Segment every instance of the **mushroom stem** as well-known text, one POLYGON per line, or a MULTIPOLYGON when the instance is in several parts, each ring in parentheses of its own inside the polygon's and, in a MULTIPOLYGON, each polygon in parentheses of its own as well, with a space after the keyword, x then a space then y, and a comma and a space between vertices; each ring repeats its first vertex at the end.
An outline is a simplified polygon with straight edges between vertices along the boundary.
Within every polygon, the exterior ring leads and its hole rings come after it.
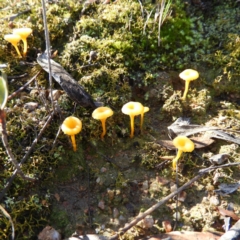
POLYGON ((102 141, 106 133, 106 119, 101 119, 102 127, 103 131, 101 135, 101 136, 102 141))
POLYGON ((75 135, 71 135, 71 139, 73 147, 73 150, 76 151, 77 149, 75 138, 75 135))
POLYGON ((134 134, 134 115, 130 115, 130 123, 131 131, 130 138, 133 138, 134 134))
POLYGON ((172 160, 173 170, 177 169, 176 168, 177 162, 178 160, 181 156, 183 152, 182 150, 178 149, 177 156, 172 160))
POLYGON ((141 117, 140 126, 141 132, 142 134, 142 129, 144 118, 144 112, 141 113, 141 117))
POLYGON ((186 80, 185 83, 185 88, 184 93, 182 99, 182 100, 186 100, 187 93, 189 88, 189 85, 190 81, 186 80))
POLYGON ((16 50, 19 57, 22 58, 22 56, 17 45, 13 44, 12 44, 16 50))
POLYGON ((24 58, 25 57, 27 52, 27 40, 23 38, 22 39, 24 45, 23 54, 24 58))

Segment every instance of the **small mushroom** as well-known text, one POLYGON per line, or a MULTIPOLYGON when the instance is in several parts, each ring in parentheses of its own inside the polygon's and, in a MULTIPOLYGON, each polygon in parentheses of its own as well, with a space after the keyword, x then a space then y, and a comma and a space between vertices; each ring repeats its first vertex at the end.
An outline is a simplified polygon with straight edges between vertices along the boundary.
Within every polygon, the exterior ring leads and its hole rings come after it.
POLYGON ((93 111, 92 116, 95 119, 97 119, 101 121, 102 125, 102 127, 103 131, 101 135, 101 139, 103 139, 103 138, 106 133, 106 119, 111 116, 113 115, 113 111, 108 107, 99 107, 93 111))
POLYGON ((130 137, 132 138, 134 135, 134 117, 143 113, 144 113, 144 108, 142 104, 138 102, 129 102, 125 104, 124 104, 122 108, 122 112, 125 114, 130 116, 130 122, 131 132, 130 137))
POLYGON ((32 33, 32 29, 30 28, 24 27, 26 28, 22 28, 14 29, 13 32, 14 34, 19 35, 24 44, 24 46, 23 55, 26 56, 27 50, 27 37, 32 33))
POLYGON ((173 140, 173 144, 178 150, 177 155, 173 160, 172 165, 173 163, 173 168, 175 171, 177 163, 178 160, 181 156, 183 152, 192 152, 194 149, 194 144, 188 137, 184 136, 178 136, 173 140))
POLYGON ((143 110, 141 114, 141 120, 140 124, 141 132, 142 132, 143 123, 144 117, 144 113, 148 112, 149 110, 149 108, 147 107, 143 107, 143 110))
POLYGON ((63 132, 71 137, 73 148, 73 149, 75 152, 77 148, 75 139, 75 135, 79 133, 82 129, 82 124, 81 120, 76 117, 70 116, 65 119, 61 127, 61 128, 63 132))
POLYGON ((13 45, 17 52, 19 57, 21 58, 22 57, 19 50, 17 45, 18 43, 21 39, 21 37, 19 35, 15 34, 6 34, 5 36, 4 34, 4 39, 9 42, 13 45))
POLYGON ((195 70, 191 69, 187 69, 185 70, 179 74, 179 77, 185 81, 185 88, 184 93, 182 99, 182 100, 186 100, 187 93, 189 88, 189 85, 190 81, 196 80, 199 76, 199 73, 195 70))

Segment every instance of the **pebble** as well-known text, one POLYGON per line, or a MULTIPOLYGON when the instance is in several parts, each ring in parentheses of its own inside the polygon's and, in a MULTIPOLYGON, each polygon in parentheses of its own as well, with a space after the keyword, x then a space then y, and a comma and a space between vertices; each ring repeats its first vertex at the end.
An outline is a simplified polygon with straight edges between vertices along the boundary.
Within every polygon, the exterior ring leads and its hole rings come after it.
POLYGON ((173 215, 173 218, 177 220, 180 220, 181 218, 181 214, 179 212, 175 212, 173 215))
POLYGON ((216 206, 220 204, 220 201, 218 197, 216 196, 211 196, 209 200, 211 205, 215 205, 216 206))
POLYGON ((105 206, 104 201, 101 200, 100 202, 99 200, 98 207, 103 210, 105 209, 105 206))
POLYGON ((148 190, 149 186, 148 180, 145 180, 142 184, 142 190, 148 190))
POLYGON ((113 208, 113 218, 117 218, 119 216, 119 212, 117 208, 113 208))
POLYGON ((147 215, 146 217, 136 224, 139 226, 144 229, 148 229, 153 227, 154 223, 154 220, 152 216, 151 215, 147 215))
POLYGON ((32 111, 36 109, 38 107, 38 103, 36 102, 29 102, 24 104, 24 108, 28 110, 28 111, 32 111))

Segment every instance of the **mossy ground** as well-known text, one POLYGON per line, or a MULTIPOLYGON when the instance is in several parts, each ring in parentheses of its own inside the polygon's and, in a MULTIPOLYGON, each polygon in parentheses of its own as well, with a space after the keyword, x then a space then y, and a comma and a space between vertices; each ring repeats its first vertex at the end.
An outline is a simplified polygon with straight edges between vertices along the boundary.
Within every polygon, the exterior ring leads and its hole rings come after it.
MULTIPOLYGON (((240 114, 239 105, 240 98, 239 77, 239 21, 240 11, 237 1, 202 1, 200 5, 187 1, 174 0, 172 6, 172 13, 161 27, 161 43, 158 47, 158 25, 152 14, 147 23, 147 18, 155 6, 151 1, 143 1, 143 13, 139 1, 113 1, 109 4, 102 4, 99 0, 91 4, 81 1, 68 0, 47 3, 47 16, 52 48, 58 51, 58 55, 54 60, 60 63, 95 99, 114 109, 114 114, 107 122, 107 134, 102 142, 100 138, 101 130, 101 123, 91 118, 91 110, 77 106, 63 93, 58 100, 59 112, 54 117, 27 161, 22 167, 25 173, 39 179, 34 183, 29 183, 17 177, 10 189, 1 202, 12 218, 16 228, 16 239, 36 239, 37 234, 47 223, 61 231, 65 238, 75 231, 83 228, 88 232, 98 232, 111 235, 140 212, 146 210, 163 197, 170 193, 170 186, 175 180, 170 161, 160 169, 156 167, 162 162, 161 157, 174 156, 176 151, 170 151, 157 144, 156 140, 168 139, 167 127, 179 117, 190 117, 195 124, 206 124, 238 130, 240 114), (139 101, 151 109, 146 115, 142 134, 139 119, 135 119, 135 135, 133 139, 129 139, 129 117, 121 113, 121 106, 130 100, 139 101), (78 146, 77 152, 73 152, 69 139, 61 133, 57 135, 58 130, 64 118, 70 115, 78 116, 83 122, 83 130, 76 138, 78 146), (181 101, 184 84, 177 75, 186 68, 193 68, 199 70, 200 78, 191 84, 186 102, 181 101), (91 51, 97 51, 97 57, 92 60, 90 56, 91 51), (167 181, 166 185, 161 185, 160 176, 167 181)), ((37 54, 45 49, 44 30, 40 2, 31 0, 12 3, 0 2, 0 41, 0 63, 9 63, 5 70, 9 77, 9 93, 14 92, 42 68, 36 63, 37 54), (19 59, 13 47, 3 39, 4 34, 11 33, 13 27, 31 27, 34 33, 28 39, 29 48, 26 59, 19 59), (9 16, 30 9, 10 22, 9 16), (15 78, 24 73, 29 73, 24 78, 15 78)), ((46 121, 51 105, 48 95, 48 75, 42 71, 35 81, 18 96, 8 101, 7 108, 7 128, 9 145, 18 161, 22 159, 46 121), (38 102, 38 107, 30 112, 25 106, 29 102, 38 102)), ((178 229, 202 230, 204 225, 220 230, 219 225, 213 225, 213 219, 218 223, 222 221, 216 213, 215 209, 202 200, 215 194, 208 186, 218 187, 212 183, 215 172, 207 176, 187 190, 188 199, 178 207, 182 217, 178 225, 178 229), (188 215, 189 211, 198 212, 198 207, 208 210, 208 217, 188 215)), ((155 234, 163 230, 161 224, 162 220, 171 220, 174 224, 175 200, 171 201, 154 212, 155 226, 149 230, 135 228, 125 239, 137 238, 145 234, 155 234)), ((209 166, 210 162, 201 160, 195 155, 185 154, 180 163, 182 171, 179 175, 180 184, 186 183, 201 168, 209 166)), ((218 139, 213 145, 195 152, 200 156, 210 152, 214 154, 231 149, 230 161, 239 161, 239 147, 218 139)), ((1 188, 2 190, 14 170, 2 145, 0 150, 1 188)), ((234 182, 239 181, 238 167, 217 170, 222 174, 221 182, 234 182)), ((7 239, 11 233, 11 227, 8 219, 2 216, 0 223, 0 238, 7 239)), ((236 214, 240 212, 239 197, 239 190, 231 195, 236 214)), ((222 207, 226 207, 229 197, 220 197, 222 207)), ((54 82, 54 89, 60 89, 59 85, 54 82)), ((21 52, 22 44, 18 44, 21 52)))

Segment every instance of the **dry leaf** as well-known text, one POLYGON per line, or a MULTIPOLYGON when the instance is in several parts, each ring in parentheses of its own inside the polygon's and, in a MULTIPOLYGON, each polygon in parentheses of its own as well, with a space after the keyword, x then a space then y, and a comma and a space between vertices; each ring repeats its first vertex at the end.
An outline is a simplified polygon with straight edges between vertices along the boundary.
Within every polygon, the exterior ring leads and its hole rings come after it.
POLYGON ((157 176, 156 179, 158 183, 161 183, 159 184, 163 186, 166 185, 169 183, 169 180, 163 177, 159 176, 157 176))
MULTIPOLYGON (((206 147, 210 145, 215 141, 207 136, 201 136, 199 137, 195 137, 189 138, 194 142, 195 148, 201 148, 206 147)), ((156 142, 162 146, 170 150, 174 150, 176 149, 171 140, 157 140, 156 142)))
POLYGON ((181 191, 178 195, 178 201, 183 202, 184 202, 187 196, 187 193, 185 191, 181 191))
POLYGON ((170 221, 162 221, 162 225, 165 230, 167 233, 172 231, 172 227, 170 221))
POLYGON ((220 214, 224 216, 228 216, 235 220, 239 220, 240 219, 234 212, 224 209, 220 207, 218 207, 218 210, 220 214))
POLYGON ((59 202, 60 200, 60 195, 57 193, 54 194, 54 195, 57 201, 59 202))

